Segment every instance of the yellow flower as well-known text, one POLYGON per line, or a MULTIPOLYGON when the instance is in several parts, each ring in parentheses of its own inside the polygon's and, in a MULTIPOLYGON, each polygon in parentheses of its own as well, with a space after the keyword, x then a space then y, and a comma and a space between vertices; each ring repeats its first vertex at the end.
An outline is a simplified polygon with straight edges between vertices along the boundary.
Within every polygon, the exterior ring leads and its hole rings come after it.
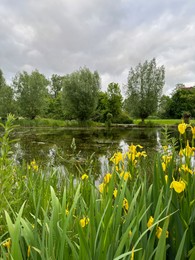
MULTIPOLYGON (((129 152, 133 154, 137 153, 136 152, 136 149, 138 147, 132 144, 129 146, 129 152)), ((141 148, 142 148, 142 147, 141 146, 141 148)))
POLYGON ((124 178, 125 182, 127 180, 129 180, 127 179, 131 177, 130 172, 123 172, 125 171, 121 172, 120 176, 124 178))
POLYGON ((30 257, 31 247, 29 244, 27 251, 27 257, 29 258, 30 257))
POLYGON ((137 158, 142 157, 147 157, 147 155, 145 151, 141 151, 143 152, 138 152, 136 153, 136 157, 139 157, 137 158))
POLYGON ((175 180, 171 182, 170 187, 171 188, 173 188, 177 193, 181 193, 186 188, 186 184, 182 181, 181 180, 179 181, 175 181, 175 180))
POLYGON ((166 145, 162 147, 165 153, 168 149, 168 145, 167 147, 166 145))
POLYGON ((147 223, 147 227, 149 228, 153 225, 154 221, 154 219, 151 215, 147 223))
POLYGON ((192 126, 191 125, 191 129, 193 137, 191 138, 195 139, 195 125, 194 127, 192 126))
POLYGON ((105 185, 106 184, 102 183, 99 185, 99 189, 100 193, 104 193, 103 192, 105 185))
POLYGON ((111 161, 116 165, 118 165, 120 161, 121 162, 122 161, 123 163, 123 154, 120 152, 115 153, 111 158, 110 161, 111 161))
POLYGON ((69 210, 67 208, 65 211, 66 216, 68 216, 69 212, 69 210))
POLYGON ((178 125, 178 130, 180 134, 184 134, 187 127, 188 126, 184 123, 182 123, 178 125))
POLYGON ((80 224, 83 229, 86 225, 88 225, 89 221, 90 221, 89 218, 85 217, 81 219, 80 220, 80 224))
POLYGON ((118 190, 115 188, 113 192, 113 195, 115 199, 117 196, 118 190))
POLYGON ((163 155, 162 158, 163 160, 166 164, 170 162, 172 158, 172 156, 170 155, 163 155))
POLYGON ((183 170, 185 172, 190 172, 188 173, 193 174, 193 171, 186 165, 184 163, 181 167, 180 169, 179 167, 179 171, 183 170))
POLYGON ((104 177, 104 183, 107 183, 105 184, 109 183, 110 180, 112 176, 110 173, 107 173, 104 177))
POLYGON ((165 162, 162 162, 162 167, 163 171, 166 171, 166 166, 167 166, 165 162))
POLYGON ((35 159, 32 161, 31 162, 29 166, 28 164, 28 168, 30 171, 31 168, 36 171, 38 171, 38 165, 36 163, 35 159))
POLYGON ((87 174, 83 174, 81 177, 82 180, 87 180, 89 178, 87 174))
POLYGON ((190 147, 189 142, 189 140, 187 140, 187 144, 185 148, 181 150, 180 149, 179 155, 181 156, 185 155, 183 156, 191 157, 193 154, 193 152, 195 149, 194 147, 190 147))
POLYGON ((11 239, 9 238, 5 243, 4 241, 3 246, 7 248, 8 249, 10 249, 11 245, 11 239))
POLYGON ((128 202, 126 198, 124 198, 123 201, 123 206, 126 212, 127 210, 128 212, 129 206, 128 202))
MULTIPOLYGON (((159 240, 162 233, 162 229, 159 227, 157 227, 156 234, 156 235, 159 240)), ((166 239, 169 235, 169 233, 167 230, 166 233, 166 239)))
POLYGON ((165 181, 167 184, 168 180, 168 175, 165 175, 165 181))
POLYGON ((144 148, 140 145, 135 145, 131 144, 128 149, 128 151, 125 155, 125 159, 127 156, 129 160, 130 160, 135 166, 137 162, 136 158, 144 157, 148 156, 147 155, 145 151, 138 152, 137 150, 137 147, 141 149, 144 148))

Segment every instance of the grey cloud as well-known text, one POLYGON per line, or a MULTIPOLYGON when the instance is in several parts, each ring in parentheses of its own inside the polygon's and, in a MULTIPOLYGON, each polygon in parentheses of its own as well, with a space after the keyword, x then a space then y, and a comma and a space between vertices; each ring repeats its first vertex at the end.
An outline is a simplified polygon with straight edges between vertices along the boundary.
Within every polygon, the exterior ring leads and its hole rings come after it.
POLYGON ((120 0, 116 1, 110 0, 60 0, 56 1, 50 0, 11 0, 2 0, 0 8, 0 65, 6 77, 24 69, 29 71, 36 68, 48 76, 54 73, 64 74, 69 73, 85 65, 93 70, 97 70, 102 76, 102 84, 104 88, 110 82, 115 81, 121 84, 126 84, 129 69, 146 60, 156 57, 158 65, 165 65, 166 71, 166 81, 165 92, 179 82, 194 82, 195 74, 195 49, 194 45, 195 35, 194 1, 174 0, 149 1, 141 0, 120 0))

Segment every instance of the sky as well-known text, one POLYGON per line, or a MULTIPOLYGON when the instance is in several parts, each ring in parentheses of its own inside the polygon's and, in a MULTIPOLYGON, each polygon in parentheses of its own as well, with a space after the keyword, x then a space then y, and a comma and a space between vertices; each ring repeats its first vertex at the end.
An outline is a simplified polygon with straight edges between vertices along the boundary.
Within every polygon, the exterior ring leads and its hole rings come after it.
POLYGON ((102 90, 106 90, 109 83, 114 82, 119 83, 122 91, 124 91, 130 69, 147 60, 156 59, 157 66, 165 66, 165 85, 163 91, 166 95, 170 94, 178 83, 182 83, 189 87, 195 85, 195 0, 189 0, 74 0, 0 0, 0 68, 3 72, 7 82, 11 82, 17 73, 25 71, 30 72, 37 69, 48 78, 53 74, 64 75, 71 73, 85 66, 92 71, 97 70, 101 78, 102 90))

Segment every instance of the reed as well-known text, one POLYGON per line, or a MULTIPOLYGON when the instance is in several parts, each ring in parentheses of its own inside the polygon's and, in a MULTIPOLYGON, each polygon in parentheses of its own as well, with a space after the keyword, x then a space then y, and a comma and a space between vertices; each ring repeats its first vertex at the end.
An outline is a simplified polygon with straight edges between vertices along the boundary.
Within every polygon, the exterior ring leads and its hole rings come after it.
MULTIPOLYGON (((153 161, 153 167, 146 168, 148 157, 141 145, 130 145, 127 153, 123 154, 118 150, 110 159, 110 169, 102 178, 101 182, 97 185, 92 171, 84 172, 80 167, 80 176, 76 176, 72 173, 50 168, 42 170, 34 160, 28 165, 16 165, 8 153, 4 156, 7 144, 9 147, 9 136, 7 132, 12 125, 8 117, 9 126, 5 132, 7 143, 1 141, 2 150, 0 164, 1 175, 0 180, 4 184, 3 195, 4 199, 1 203, 1 222, 0 255, 2 259, 106 259, 139 259, 153 259, 157 260, 172 259, 194 259, 195 251, 195 171, 192 159, 195 148, 189 145, 189 140, 183 140, 185 144, 179 152, 171 145, 164 145, 153 161), (10 181, 13 175, 14 168, 14 182, 10 181), (7 182, 4 182, 5 174, 7 182)), ((185 139, 185 134, 180 132, 180 137, 185 139)))

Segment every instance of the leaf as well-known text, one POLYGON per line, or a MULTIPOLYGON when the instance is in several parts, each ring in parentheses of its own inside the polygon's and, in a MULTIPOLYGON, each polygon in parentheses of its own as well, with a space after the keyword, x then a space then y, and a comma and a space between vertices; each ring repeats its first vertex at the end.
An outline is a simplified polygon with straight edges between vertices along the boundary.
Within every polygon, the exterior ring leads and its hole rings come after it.
POLYGON ((185 242, 186 236, 188 229, 186 229, 183 236, 178 249, 177 254, 175 258, 175 260, 179 260, 182 259, 182 255, 185 242))

